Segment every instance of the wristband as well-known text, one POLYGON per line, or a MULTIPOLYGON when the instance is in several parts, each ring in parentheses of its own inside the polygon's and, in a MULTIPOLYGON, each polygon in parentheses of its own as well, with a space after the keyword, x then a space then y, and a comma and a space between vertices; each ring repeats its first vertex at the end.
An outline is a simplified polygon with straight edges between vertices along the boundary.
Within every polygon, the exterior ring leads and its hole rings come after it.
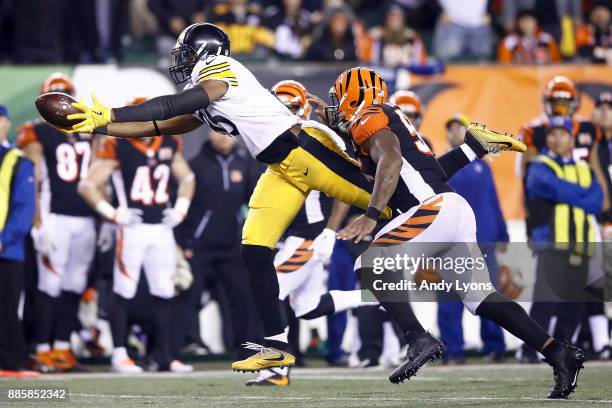
POLYGON ((92 134, 95 134, 108 135, 108 129, 107 125, 102 126, 98 127, 97 127, 93 130, 92 134))
POLYGON ((176 202, 174 206, 174 209, 184 217, 187 213, 189 209, 191 201, 191 200, 185 197, 178 197, 176 202))
POLYGON ((115 216, 116 214, 116 210, 111 204, 104 200, 100 200, 95 206, 95 210, 101 215, 107 219, 113 221, 114 221, 115 216))
POLYGON ((152 122, 156 131, 157 136, 161 136, 161 133, 156 120, 153 120, 152 122))
POLYGON ((367 210, 365 214, 365 216, 377 222, 381 215, 381 211, 374 207, 370 206, 367 210))

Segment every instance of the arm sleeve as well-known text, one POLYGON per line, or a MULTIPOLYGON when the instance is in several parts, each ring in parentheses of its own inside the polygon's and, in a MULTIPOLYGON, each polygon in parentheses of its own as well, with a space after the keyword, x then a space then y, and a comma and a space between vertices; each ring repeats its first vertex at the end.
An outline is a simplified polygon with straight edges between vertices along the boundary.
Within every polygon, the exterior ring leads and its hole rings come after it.
POLYGON ((33 163, 26 159, 21 159, 18 170, 13 181, 13 186, 10 201, 10 206, 11 210, 4 229, 0 235, 0 239, 5 247, 17 241, 23 240, 30 230, 35 210, 35 198, 34 175, 33 163))
POLYGON ((140 122, 169 119, 178 116, 192 113, 209 105, 210 103, 209 97, 205 89, 200 86, 195 87, 182 91, 173 95, 166 95, 154 98, 134 106, 127 106, 112 109, 114 118, 114 122, 120 123, 125 122, 140 122))

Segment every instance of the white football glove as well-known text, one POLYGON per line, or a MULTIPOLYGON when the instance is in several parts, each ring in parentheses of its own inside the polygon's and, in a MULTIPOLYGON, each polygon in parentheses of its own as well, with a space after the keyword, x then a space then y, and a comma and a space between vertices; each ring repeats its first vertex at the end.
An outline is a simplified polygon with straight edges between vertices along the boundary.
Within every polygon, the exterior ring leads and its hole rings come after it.
POLYGON ((193 281, 193 276, 189 262, 185 258, 183 252, 181 248, 177 247, 176 252, 176 272, 173 278, 177 294, 186 290, 192 285, 193 281))
POLYGON ((131 226, 142 223, 142 218, 143 210, 134 208, 117 207, 113 220, 116 223, 123 226, 131 226))
POLYGON ((173 228, 180 224, 183 220, 185 218, 184 214, 174 208, 170 207, 164 210, 163 213, 162 223, 169 227, 169 228, 173 228))
POLYGON ((325 228, 314 240, 309 249, 313 250, 313 257, 317 260, 327 263, 331 257, 334 247, 336 240, 336 233, 333 229, 325 228))
POLYGON ((115 225, 109 222, 103 222, 100 227, 97 242, 98 247, 101 252, 105 252, 109 251, 112 247, 114 241, 115 233, 115 225))
POLYGON ((44 225, 39 225, 41 226, 31 228, 31 234, 35 250, 43 256, 47 256, 48 257, 55 248, 52 242, 52 240, 49 232, 44 225))

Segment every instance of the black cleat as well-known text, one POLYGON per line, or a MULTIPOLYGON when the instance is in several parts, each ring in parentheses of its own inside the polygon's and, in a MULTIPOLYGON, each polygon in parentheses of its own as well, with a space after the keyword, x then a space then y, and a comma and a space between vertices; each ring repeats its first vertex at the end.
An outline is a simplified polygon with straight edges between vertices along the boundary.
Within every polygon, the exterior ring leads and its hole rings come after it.
POLYGON ((426 364, 441 358, 444 349, 444 345, 430 334, 427 332, 415 339, 409 340, 409 347, 406 354, 406 358, 402 362, 389 376, 389 382, 396 384, 408 380, 417 373, 420 368, 426 364))
POLYGON ((586 360, 584 351, 576 347, 567 344, 559 342, 547 357, 545 361, 554 368, 554 379, 555 383, 548 397, 550 399, 567 399, 571 393, 576 389, 579 372, 583 367, 584 360, 586 360))

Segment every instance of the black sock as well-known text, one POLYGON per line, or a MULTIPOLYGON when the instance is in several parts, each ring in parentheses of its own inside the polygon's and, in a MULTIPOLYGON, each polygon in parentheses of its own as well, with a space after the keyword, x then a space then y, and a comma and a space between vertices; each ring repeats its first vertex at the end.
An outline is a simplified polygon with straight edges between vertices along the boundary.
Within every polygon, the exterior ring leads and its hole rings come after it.
POLYGON ((328 316, 334 314, 335 308, 332 296, 328 293, 321 296, 319 303, 316 308, 299 317, 302 319, 311 320, 323 316, 328 316))
POLYGON ((63 291, 60 296, 58 304, 58 317, 56 327, 55 339, 57 340, 69 342, 71 333, 75 328, 75 324, 78 312, 78 309, 80 301, 80 295, 76 293, 72 292, 63 291))
POLYGON ((476 315, 486 318, 496 323, 538 351, 542 351, 544 346, 550 337, 546 331, 532 319, 530 318, 522 307, 516 303, 502 296, 498 292, 493 292, 476 308, 476 315))
POLYGON ((171 300, 155 296, 152 296, 155 309, 155 326, 154 330, 155 342, 155 346, 153 352, 152 351, 153 358, 159 365, 161 370, 168 370, 172 359, 170 347, 170 339, 172 331, 170 325, 172 321, 172 307, 171 300))
POLYGON ((254 298, 263 324, 264 336, 269 337, 283 333, 285 328, 279 308, 279 287, 272 256, 273 252, 270 248, 257 245, 242 245, 241 252, 242 258, 250 275, 250 282, 254 298))
POLYGON ((113 346, 116 348, 126 346, 127 336, 127 304, 128 300, 117 294, 113 293, 111 297, 110 306, 110 322, 113 341, 113 346))
POLYGON ((52 337, 54 336, 53 329, 57 313, 57 309, 59 298, 53 298, 46 293, 39 290, 36 292, 35 305, 35 315, 37 323, 34 330, 36 344, 40 344, 51 343, 52 337))
POLYGON ((380 280, 386 283, 400 283, 403 279, 403 274, 393 271, 386 270, 380 274, 374 274, 372 268, 361 268, 356 271, 361 281, 362 287, 370 290, 407 337, 417 336, 425 332, 425 330, 420 323, 414 313, 410 304, 409 295, 408 290, 390 292, 382 290, 374 290, 374 280, 380 280))

